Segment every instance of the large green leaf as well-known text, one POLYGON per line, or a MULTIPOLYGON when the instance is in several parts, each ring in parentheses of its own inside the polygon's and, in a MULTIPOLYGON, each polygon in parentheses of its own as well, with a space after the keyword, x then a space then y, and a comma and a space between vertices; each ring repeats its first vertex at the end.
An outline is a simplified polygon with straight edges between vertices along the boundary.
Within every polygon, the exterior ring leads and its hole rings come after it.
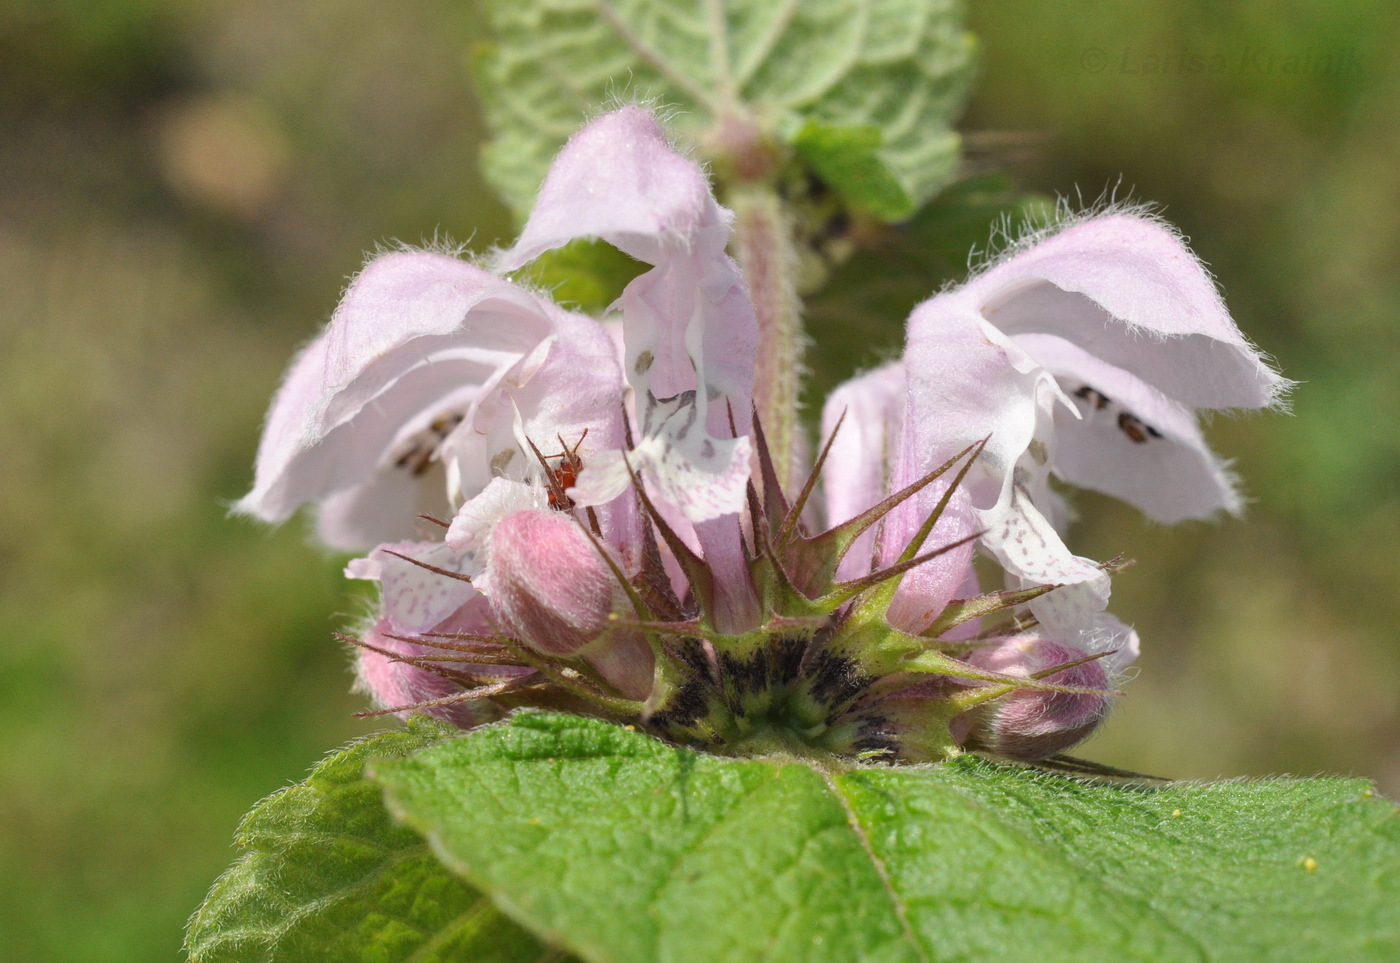
POLYGON ((723 139, 718 132, 725 117, 749 116, 768 137, 792 146, 828 184, 854 202, 885 218, 907 217, 949 179, 958 158, 958 140, 948 127, 962 103, 972 76, 975 43, 965 29, 959 0, 483 0, 496 40, 479 48, 474 60, 477 83, 495 138, 483 158, 486 174, 521 216, 528 210, 553 154, 590 114, 613 99, 650 99, 675 110, 675 124, 703 148, 723 139))
POLYGON ((968 757, 935 767, 869 767, 827 772, 796 760, 732 760, 697 754, 603 722, 547 714, 517 714, 508 721, 376 767, 392 809, 427 837, 448 866, 492 897, 514 919, 590 961, 1069 961, 1394 961, 1400 951, 1400 821, 1395 807, 1357 779, 1273 780, 1149 788, 1088 783, 968 757))
POLYGON ((190 923, 186 945, 193 963, 350 963, 450 963, 521 963, 562 959, 504 916, 483 895, 443 869, 416 833, 392 823, 380 800, 380 789, 363 776, 369 759, 402 757, 432 745, 457 729, 419 719, 406 731, 373 736, 327 758, 304 783, 287 788, 259 804, 245 819, 237 835, 238 844, 249 851, 219 880, 190 923))

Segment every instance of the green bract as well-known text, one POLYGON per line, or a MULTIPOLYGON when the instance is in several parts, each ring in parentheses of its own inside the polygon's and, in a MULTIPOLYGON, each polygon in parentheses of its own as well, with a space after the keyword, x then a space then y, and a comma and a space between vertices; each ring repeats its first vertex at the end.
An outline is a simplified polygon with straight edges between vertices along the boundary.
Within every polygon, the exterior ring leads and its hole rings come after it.
POLYGON ((547 0, 537 3, 484 0, 497 40, 479 50, 474 62, 477 84, 495 137, 483 158, 486 174, 522 219, 555 152, 586 116, 611 97, 652 99, 676 110, 675 126, 721 167, 738 167, 740 176, 770 167, 795 151, 818 176, 851 203, 887 220, 907 217, 950 179, 957 161, 959 139, 948 127, 964 100, 973 72, 975 41, 963 28, 961 4, 948 0, 738 0, 722 3, 645 0, 547 0))

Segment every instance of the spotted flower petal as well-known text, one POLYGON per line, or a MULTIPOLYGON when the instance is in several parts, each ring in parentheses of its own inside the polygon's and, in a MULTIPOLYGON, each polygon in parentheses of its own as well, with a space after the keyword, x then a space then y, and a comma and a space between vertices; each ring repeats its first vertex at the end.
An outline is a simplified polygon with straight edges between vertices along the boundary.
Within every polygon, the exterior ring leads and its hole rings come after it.
POLYGON ((1054 374, 1079 409, 1057 414, 1053 471, 1065 480, 1124 498, 1158 521, 1173 522, 1241 507, 1232 477, 1207 448, 1194 421, 1196 409, 1255 408, 1276 404, 1289 386, 1237 329, 1206 270, 1175 233, 1157 221, 1127 212, 1082 220, 1046 236, 1024 242, 947 297, 947 309, 973 312, 997 327, 1054 374))
MULTIPOLYGON (((733 215, 716 203, 703 170, 673 149, 655 118, 642 108, 628 107, 596 119, 572 138, 558 156, 541 189, 538 202, 516 245, 498 258, 500 270, 515 270, 546 251, 581 237, 598 237, 653 267, 627 286, 618 303, 624 319, 626 375, 636 392, 641 437, 635 466, 695 522, 739 511, 743 503, 750 449, 746 439, 729 437, 731 412, 743 435, 751 404, 753 351, 757 340, 754 313, 737 268, 725 253, 733 215)), ((584 504, 617 496, 627 479, 615 460, 586 468, 579 495, 584 504)))
POLYGON ((1100 491, 1133 503, 1155 521, 1169 524, 1212 514, 1221 509, 1238 514, 1242 504, 1230 471, 1209 449, 1193 412, 1136 376, 1088 353, 1082 348, 1055 335, 1024 334, 1014 340, 1046 367, 1074 402, 1077 412, 1059 406, 1054 415, 1055 452, 1053 470, 1057 476, 1074 485, 1100 491))
POLYGON ((253 489, 236 508, 267 521, 282 522, 302 504, 341 494, 342 500, 321 531, 335 548, 365 548, 364 535, 409 537, 416 531, 410 508, 417 500, 399 492, 404 514, 397 522, 383 517, 362 521, 352 509, 374 501, 343 494, 368 484, 386 485, 383 474, 421 472, 435 446, 452 430, 473 402, 554 331, 549 313, 533 295, 456 258, 425 252, 401 252, 377 258, 355 279, 325 332, 302 351, 272 405, 259 452, 253 489))
POLYGON ((431 570, 436 569, 469 578, 478 567, 474 551, 459 552, 442 542, 402 542, 379 546, 365 558, 353 560, 346 566, 346 576, 381 582, 382 613, 396 632, 421 633, 430 631, 479 594, 470 582, 431 570))

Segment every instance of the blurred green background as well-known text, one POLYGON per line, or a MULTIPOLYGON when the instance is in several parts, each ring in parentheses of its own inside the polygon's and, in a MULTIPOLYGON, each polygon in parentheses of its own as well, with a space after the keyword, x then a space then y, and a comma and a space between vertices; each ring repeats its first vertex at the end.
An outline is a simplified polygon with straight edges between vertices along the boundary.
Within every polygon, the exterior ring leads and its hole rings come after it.
MULTIPOLYGON (((177 961, 183 921, 230 858, 238 816, 347 738, 366 731, 333 630, 363 606, 297 524, 272 533, 223 514, 248 483, 261 415, 291 350, 328 317, 344 281, 376 241, 450 234, 480 247, 510 236, 507 215, 476 174, 481 127, 463 62, 480 20, 470 3, 441 0, 10 0, 0 6, 0 815, 0 958, 18 961, 177 961)), ((1109 501, 1083 497, 1075 548, 1097 558, 1127 551, 1141 562, 1116 580, 1114 610, 1143 633, 1141 672, 1113 719, 1079 754, 1152 773, 1195 778, 1283 772, 1365 774, 1400 795, 1400 246, 1400 6, 1377 0, 1275 2, 982 0, 970 12, 985 47, 983 79, 965 120, 980 165, 998 163, 1034 190, 1095 196, 1107 186, 1161 203, 1217 274, 1240 324, 1298 381, 1294 415, 1217 419, 1209 433, 1246 479, 1249 519, 1160 529, 1109 501)), ((814 361, 823 381, 871 362, 872 356, 825 354, 814 361)), ((894 311, 860 340, 895 345, 903 316, 894 311)))

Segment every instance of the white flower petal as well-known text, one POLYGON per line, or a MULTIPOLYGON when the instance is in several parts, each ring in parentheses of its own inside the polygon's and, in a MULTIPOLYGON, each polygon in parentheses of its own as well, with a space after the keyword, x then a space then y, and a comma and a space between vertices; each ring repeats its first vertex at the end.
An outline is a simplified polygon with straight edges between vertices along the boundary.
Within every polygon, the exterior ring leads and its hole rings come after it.
MULTIPOLYGON (((654 267, 629 283, 619 300, 625 331, 625 375, 636 391, 643 446, 664 435, 666 444, 637 457, 652 464, 658 485, 721 486, 711 493, 692 487, 679 502, 693 522, 708 519, 720 506, 743 506, 733 498, 729 469, 739 463, 727 438, 731 414, 744 435, 751 406, 753 359, 757 336, 754 312, 738 270, 724 252, 733 216, 716 203, 703 170, 672 148, 654 117, 642 108, 627 107, 594 120, 570 140, 552 165, 530 218, 516 245, 497 260, 500 270, 515 270, 545 251, 580 237, 598 237, 654 267), (721 452, 719 468, 710 463, 721 452)), ((591 493, 613 490, 613 485, 586 489, 591 493)))
MULTIPOLYGON (((476 595, 473 586, 467 582, 426 569, 407 560, 378 550, 371 555, 379 558, 383 614, 399 632, 415 634, 430 631, 476 595)), ((418 561, 470 577, 477 569, 474 553, 457 553, 444 543, 428 543, 416 551, 400 553, 418 561)))
POLYGON ((1028 606, 1037 619, 1053 634, 1063 637, 1094 623, 1109 602, 1110 577, 1091 560, 1073 555, 1049 522, 1035 507, 1023 489, 1017 484, 1006 502, 979 514, 986 531, 983 542, 1007 573, 1027 586, 1054 584, 1062 586, 1030 602, 1028 606))
POLYGON ((1242 506, 1230 474, 1209 449, 1192 412, 1132 374, 1091 355, 1083 349, 1053 335, 1018 335, 1015 340, 1055 375, 1062 388, 1073 397, 1081 418, 1066 412, 1056 412, 1054 472, 1072 484, 1110 494, 1133 504, 1156 521, 1167 523, 1208 516, 1222 509, 1236 514, 1242 506))

